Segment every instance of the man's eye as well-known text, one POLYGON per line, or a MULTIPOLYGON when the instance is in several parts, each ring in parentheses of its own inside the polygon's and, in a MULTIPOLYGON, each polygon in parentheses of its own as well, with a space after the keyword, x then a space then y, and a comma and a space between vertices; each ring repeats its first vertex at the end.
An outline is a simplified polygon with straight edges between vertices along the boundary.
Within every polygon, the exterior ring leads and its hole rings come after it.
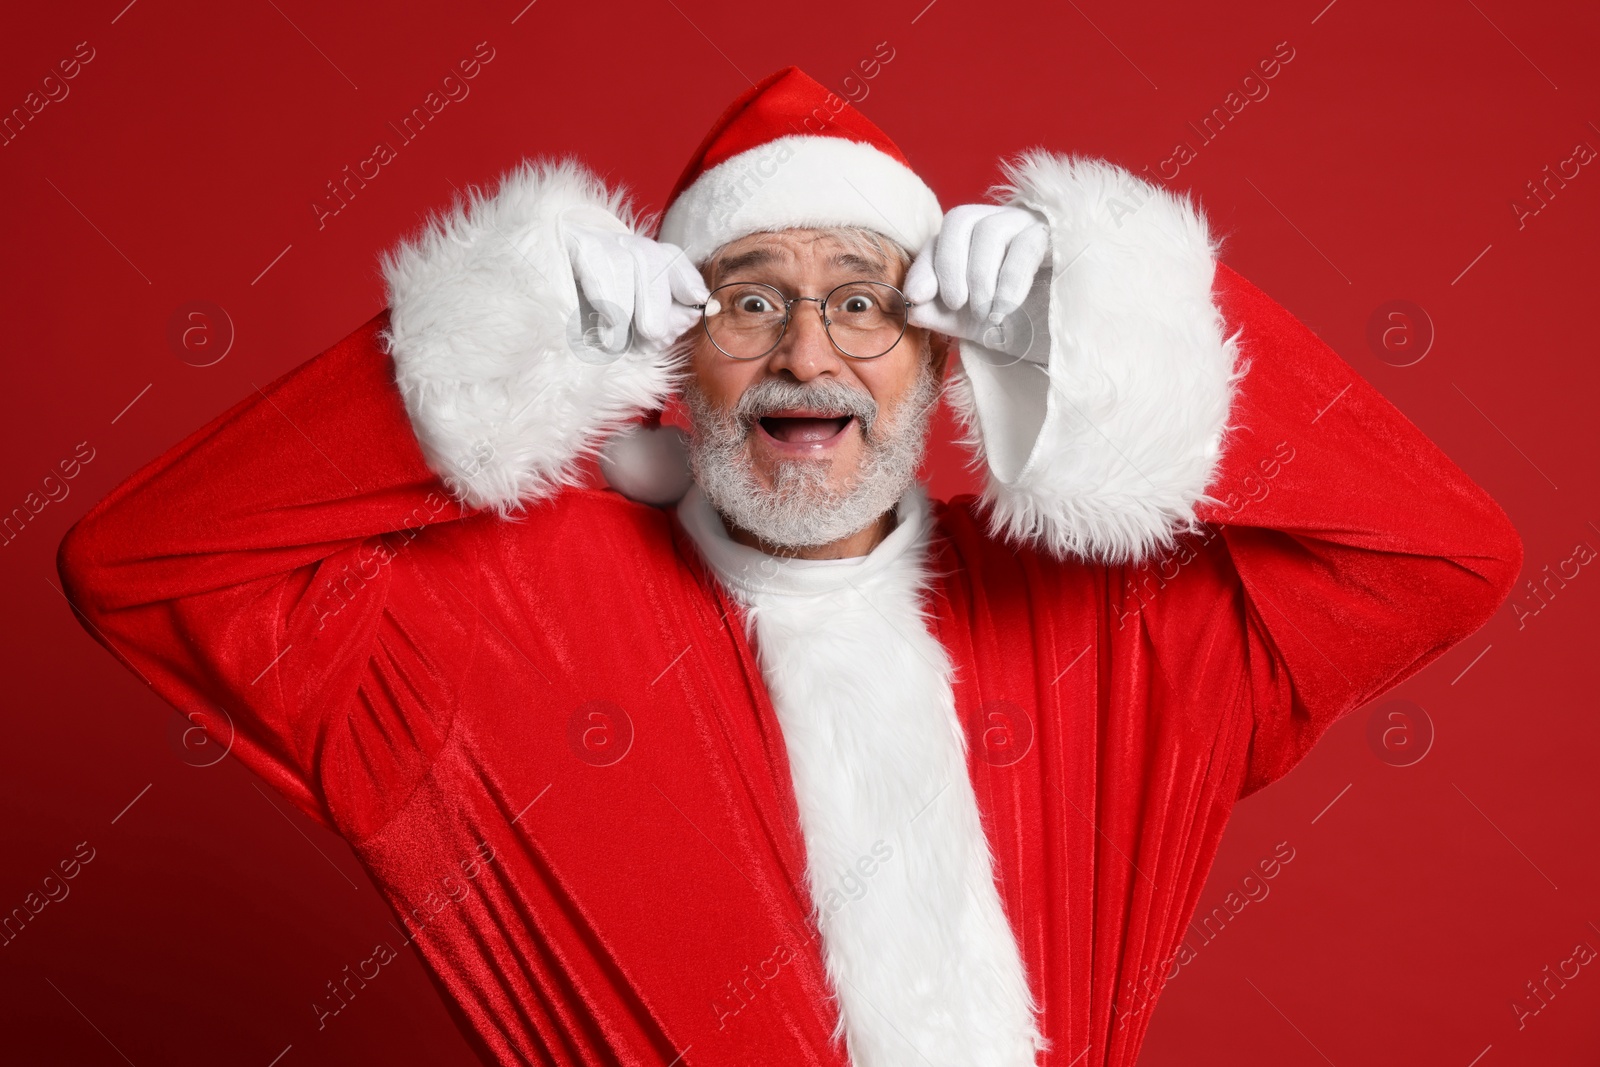
POLYGON ((869 297, 861 295, 853 295, 846 298, 841 306, 841 310, 848 313, 861 313, 871 310, 874 302, 869 297))
POLYGON ((750 314, 760 314, 768 312, 771 308, 769 302, 763 297, 752 295, 748 295, 738 300, 736 307, 742 312, 750 314))

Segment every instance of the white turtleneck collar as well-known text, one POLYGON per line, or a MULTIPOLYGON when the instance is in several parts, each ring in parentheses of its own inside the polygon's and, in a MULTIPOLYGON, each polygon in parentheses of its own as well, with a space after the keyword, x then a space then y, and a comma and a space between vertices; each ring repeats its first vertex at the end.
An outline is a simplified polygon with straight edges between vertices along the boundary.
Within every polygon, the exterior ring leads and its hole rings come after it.
POLYGON ((914 482, 895 507, 897 525, 889 535, 864 556, 817 560, 774 556, 732 540, 721 518, 697 483, 691 487, 678 506, 678 518, 713 569, 729 588, 744 594, 769 593, 802 596, 827 594, 867 582, 919 554, 912 551, 925 544, 932 522, 931 508, 925 488, 914 482))

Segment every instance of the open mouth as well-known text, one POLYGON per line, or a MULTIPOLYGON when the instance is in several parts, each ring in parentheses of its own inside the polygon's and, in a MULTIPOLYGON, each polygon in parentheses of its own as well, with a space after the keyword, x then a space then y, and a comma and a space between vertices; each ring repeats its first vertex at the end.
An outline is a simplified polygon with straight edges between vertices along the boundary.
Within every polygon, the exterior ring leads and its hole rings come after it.
POLYGON ((853 415, 841 415, 833 416, 817 413, 786 413, 763 416, 757 423, 764 435, 779 443, 801 447, 826 445, 840 438, 854 420, 853 415))

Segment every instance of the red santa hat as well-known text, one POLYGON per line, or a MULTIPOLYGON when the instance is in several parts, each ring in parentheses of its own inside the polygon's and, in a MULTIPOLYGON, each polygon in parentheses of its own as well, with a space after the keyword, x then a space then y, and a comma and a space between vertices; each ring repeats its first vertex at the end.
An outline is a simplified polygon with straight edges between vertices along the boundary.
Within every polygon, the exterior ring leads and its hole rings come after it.
POLYGON ((850 104, 792 65, 771 75, 742 93, 714 124, 671 191, 657 239, 683 248, 692 263, 703 264, 720 246, 749 234, 793 228, 861 226, 893 239, 915 256, 939 231, 942 215, 936 195, 916 174, 899 148, 875 125, 850 104))

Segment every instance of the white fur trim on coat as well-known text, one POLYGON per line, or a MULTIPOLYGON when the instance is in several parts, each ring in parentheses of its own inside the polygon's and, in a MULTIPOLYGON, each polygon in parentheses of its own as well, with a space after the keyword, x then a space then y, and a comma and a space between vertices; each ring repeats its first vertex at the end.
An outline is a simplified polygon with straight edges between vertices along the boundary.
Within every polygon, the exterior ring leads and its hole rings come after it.
POLYGON ((578 482, 578 459, 597 453, 603 440, 640 412, 660 406, 679 384, 660 349, 642 347, 617 357, 585 343, 575 280, 560 229, 567 223, 640 232, 624 192, 608 190, 598 178, 574 161, 527 162, 505 176, 492 196, 472 195, 384 258, 390 313, 388 336, 398 385, 426 460, 454 494, 467 505, 506 513, 578 482))
POLYGON ((691 262, 702 265, 721 245, 750 234, 791 228, 862 227, 891 237, 914 255, 939 231, 942 216, 936 195, 911 169, 872 145, 831 136, 788 135, 743 152, 707 170, 676 198, 663 217, 659 239, 682 248, 691 262))
POLYGON ((807 854, 807 881, 850 1060, 857 1067, 1032 1067, 1044 1046, 1024 965, 995 883, 993 859, 967 766, 965 739, 955 708, 949 655, 929 628, 925 600, 932 576, 927 556, 934 523, 924 488, 914 485, 900 501, 897 527, 864 558, 813 560, 773 557, 733 541, 698 486, 679 505, 677 517, 740 604, 783 735, 807 854))
POLYGON ((952 405, 969 433, 965 443, 988 462, 983 499, 994 535, 1036 544, 1053 554, 1117 562, 1144 559, 1190 525, 1219 460, 1236 374, 1237 346, 1212 298, 1216 247, 1202 213, 1189 201, 1103 161, 1034 152, 1004 166, 1006 182, 992 191, 1002 202, 1035 209, 1051 224, 1051 273, 1047 299, 1029 303, 1037 315, 1047 303, 1048 351, 1020 360, 962 341, 962 367, 949 383, 952 405))

